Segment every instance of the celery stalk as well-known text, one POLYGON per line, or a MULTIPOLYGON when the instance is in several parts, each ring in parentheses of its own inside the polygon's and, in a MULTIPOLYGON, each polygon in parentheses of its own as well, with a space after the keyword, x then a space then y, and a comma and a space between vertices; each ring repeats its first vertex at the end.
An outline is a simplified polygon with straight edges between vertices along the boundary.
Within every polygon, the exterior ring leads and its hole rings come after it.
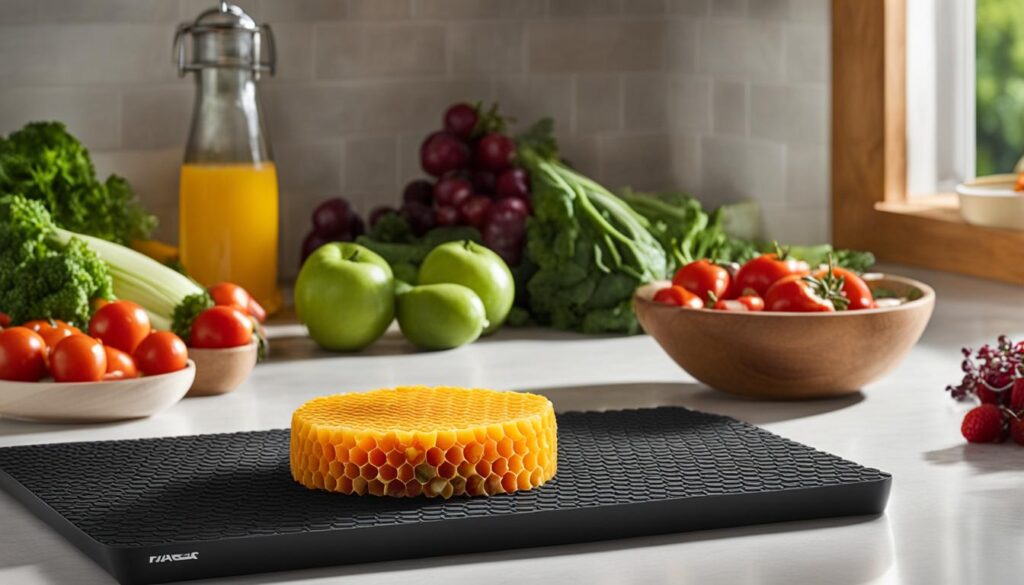
POLYGON ((113 283, 113 292, 116 297, 138 303, 149 315, 153 327, 160 329, 170 329, 174 309, 187 295, 203 292, 202 287, 186 276, 142 254, 121 245, 94 237, 58 229, 56 234, 59 241, 65 244, 73 237, 83 240, 109 267, 113 283))

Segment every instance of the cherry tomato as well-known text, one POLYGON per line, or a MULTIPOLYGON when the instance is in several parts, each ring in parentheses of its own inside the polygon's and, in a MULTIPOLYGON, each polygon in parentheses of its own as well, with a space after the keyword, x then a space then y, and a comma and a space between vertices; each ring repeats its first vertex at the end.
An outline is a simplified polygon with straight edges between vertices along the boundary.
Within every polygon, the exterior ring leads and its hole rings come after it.
POLYGON ((225 348, 246 345, 252 341, 253 325, 252 319, 241 311, 233 307, 218 306, 206 310, 199 314, 193 322, 190 335, 190 341, 193 348, 225 348))
POLYGON ((11 319, 9 315, 3 312, 0 312, 0 328, 5 328, 9 326, 11 322, 11 319))
POLYGON ((118 349, 108 346, 104 346, 107 363, 104 379, 126 379, 138 377, 138 369, 133 358, 127 353, 118 349))
POLYGON ((806 262, 784 258, 780 259, 778 254, 771 253, 759 256, 745 263, 737 273, 730 296, 742 296, 747 289, 752 290, 763 298, 770 286, 784 277, 792 275, 804 276, 809 274, 809 268, 806 262))
POLYGON ((133 355, 137 367, 144 375, 157 375, 181 370, 187 366, 188 352, 184 342, 174 333, 167 331, 158 331, 150 334, 137 347, 133 355))
POLYGON ((745 295, 735 299, 721 299, 716 302, 713 307, 716 310, 739 312, 757 312, 765 310, 765 304, 763 299, 755 295, 745 295))
POLYGON ((51 351, 60 341, 69 336, 83 333, 77 328, 69 325, 62 321, 55 321, 53 325, 47 324, 38 331, 44 340, 49 351, 51 351))
POLYGON ((31 320, 22 324, 22 326, 38 333, 45 328, 50 328, 54 326, 54 324, 60 324, 65 323, 58 320, 52 322, 47 320, 31 320))
POLYGON ((679 269, 672 279, 673 285, 681 286, 692 293, 705 300, 710 298, 709 293, 713 293, 713 298, 717 299, 725 296, 730 286, 730 276, 726 269, 708 260, 699 260, 687 264, 679 269))
POLYGON ((703 308, 704 304, 700 298, 691 292, 680 286, 674 285, 658 290, 654 295, 653 300, 660 303, 677 306, 698 309, 703 308))
POLYGON ((36 382, 45 375, 46 367, 45 359, 46 351, 45 342, 39 334, 25 327, 12 327, 0 331, 0 379, 29 382, 36 382))
POLYGON ((815 289, 815 285, 799 275, 790 275, 779 280, 769 288, 764 299, 765 310, 780 312, 835 312, 835 307, 831 300, 822 297, 815 289))
POLYGON ((235 284, 226 282, 222 282, 211 286, 208 290, 216 306, 227 306, 234 307, 252 316, 262 323, 266 318, 266 311, 244 288, 235 284))
POLYGON ((76 334, 62 339, 51 351, 50 360, 51 372, 55 381, 60 382, 88 382, 101 380, 107 370, 107 359, 103 344, 98 340, 82 334, 76 334))
POLYGON ((133 352, 138 345, 151 331, 150 321, 146 312, 137 304, 130 301, 121 300, 108 303, 96 311, 89 323, 89 333, 107 345, 128 353, 133 352))
MULTIPOLYGON (((874 308, 875 304, 871 290, 861 277, 852 271, 843 268, 833 267, 832 274, 835 279, 842 278, 843 282, 841 293, 849 302, 846 310, 860 310, 874 308)), ((824 279, 828 277, 828 269, 820 269, 814 273, 815 278, 824 279)))

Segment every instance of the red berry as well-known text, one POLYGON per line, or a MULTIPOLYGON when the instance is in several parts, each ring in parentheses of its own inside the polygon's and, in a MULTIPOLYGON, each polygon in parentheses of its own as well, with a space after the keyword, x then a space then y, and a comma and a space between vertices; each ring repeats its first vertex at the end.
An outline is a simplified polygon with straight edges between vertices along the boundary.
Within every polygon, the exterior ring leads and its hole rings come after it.
POLYGON ((984 404, 1007 405, 1010 397, 1010 392, 1004 389, 1000 390, 993 390, 987 385, 979 381, 976 386, 976 394, 979 400, 984 404))
POLYGON ((973 443, 995 443, 1005 441, 1006 427, 1002 410, 994 404, 982 404, 969 411, 962 422, 961 431, 967 441, 973 443))
POLYGON ((1019 414, 1024 410, 1024 377, 1015 379, 1010 398, 1010 407, 1013 412, 1019 414))
POLYGON ((1010 435, 1013 441, 1019 445, 1024 446, 1024 419, 1015 418, 1011 418, 1009 428, 1010 426, 1010 435))

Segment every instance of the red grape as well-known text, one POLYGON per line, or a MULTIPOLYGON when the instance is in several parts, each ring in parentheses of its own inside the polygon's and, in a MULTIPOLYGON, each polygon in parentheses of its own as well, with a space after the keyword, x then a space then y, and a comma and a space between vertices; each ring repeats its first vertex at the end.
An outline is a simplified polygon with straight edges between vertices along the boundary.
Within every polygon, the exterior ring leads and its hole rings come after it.
POLYGON ((530 205, 526 200, 516 197, 508 197, 496 200, 494 205, 492 208, 492 213, 495 213, 507 211, 520 214, 525 217, 530 214, 530 205))
POLYGON ((503 172, 497 177, 495 189, 497 198, 517 197, 525 200, 530 196, 529 175, 525 169, 519 168, 512 168, 503 172))
POLYGON ((333 240, 318 235, 315 231, 310 231, 304 239, 301 246, 301 259, 302 263, 317 249, 321 246, 328 243, 333 240))
POLYGON ((408 201, 403 204, 400 212, 402 216, 409 224, 414 234, 418 236, 422 235, 434 227, 434 216, 433 211, 430 206, 424 204, 416 201, 408 201))
POLYGON ((500 210, 497 202, 492 207, 483 230, 483 240, 486 246, 498 253, 509 266, 518 265, 521 260, 522 251, 526 227, 526 216, 514 210, 508 209, 500 210))
POLYGON ((460 217, 459 210, 453 206, 441 205, 436 208, 434 216, 435 223, 439 226, 451 226, 458 225, 460 217))
POLYGON ((495 172, 499 172, 511 167, 516 153, 516 143, 509 137, 499 133, 491 133, 481 138, 476 149, 476 160, 480 167, 495 172))
POLYGON ((470 180, 473 185, 474 193, 485 194, 491 194, 495 192, 496 181, 495 174, 489 171, 477 169, 470 174, 470 180))
POLYGON ((449 171, 463 169, 470 163, 470 151, 468 146, 453 134, 443 131, 437 131, 428 136, 421 145, 420 152, 420 159, 423 170, 432 176, 439 177, 449 171))
POLYGON ((414 201, 428 205, 432 204, 433 197, 432 193, 433 189, 432 183, 426 180, 420 179, 409 182, 406 186, 403 192, 403 202, 414 201))
POLYGON ((369 213, 369 224, 371 228, 375 226, 380 219, 385 215, 392 213, 397 213, 397 210, 389 206, 377 206, 369 213))
POLYGON ((336 238, 349 228, 351 209, 347 201, 341 198, 332 198, 322 202, 314 211, 312 216, 313 230, 323 238, 336 238))
POLYGON ((449 206, 457 208, 469 198, 473 192, 472 185, 468 179, 453 176, 448 178, 441 179, 434 187, 433 196, 438 206, 449 206))
POLYGON ((364 234, 366 230, 364 221, 360 215, 353 211, 350 217, 350 224, 348 230, 349 241, 353 241, 358 237, 364 234))
POLYGON ((468 224, 480 230, 485 223, 489 211, 492 205, 492 201, 489 197, 482 195, 473 195, 466 200, 459 209, 462 219, 468 224))
POLYGON ((444 114, 444 126, 447 131, 464 140, 469 140, 472 136, 474 130, 479 119, 479 115, 475 108, 468 104, 462 103, 451 105, 444 114))

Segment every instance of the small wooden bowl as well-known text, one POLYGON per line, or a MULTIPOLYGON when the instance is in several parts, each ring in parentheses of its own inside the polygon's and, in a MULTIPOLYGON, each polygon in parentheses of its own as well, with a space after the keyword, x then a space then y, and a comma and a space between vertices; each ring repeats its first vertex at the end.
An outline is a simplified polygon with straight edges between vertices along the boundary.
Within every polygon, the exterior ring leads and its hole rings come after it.
POLYGON ((256 339, 248 345, 230 348, 216 349, 205 349, 189 348, 189 356, 196 364, 196 374, 194 382, 186 397, 206 396, 223 394, 233 391, 247 379, 256 364, 258 349, 256 339))
POLYGON ((165 374, 122 380, 74 383, 59 383, 51 381, 31 382, 0 381, 0 417, 51 423, 96 423, 148 417, 167 409, 183 398, 191 386, 197 371, 195 363, 190 360, 185 369, 165 374))
POLYGON ((653 294, 668 282, 652 283, 639 288, 634 296, 634 309, 642 326, 681 367, 698 380, 711 387, 728 393, 757 398, 778 399, 802 399, 838 396, 853 393, 894 368, 917 342, 929 321, 936 296, 930 287, 913 279, 884 275, 873 275, 865 279, 873 290, 886 290, 911 300, 899 305, 868 310, 830 313, 732 312, 681 308, 653 302, 653 294))

